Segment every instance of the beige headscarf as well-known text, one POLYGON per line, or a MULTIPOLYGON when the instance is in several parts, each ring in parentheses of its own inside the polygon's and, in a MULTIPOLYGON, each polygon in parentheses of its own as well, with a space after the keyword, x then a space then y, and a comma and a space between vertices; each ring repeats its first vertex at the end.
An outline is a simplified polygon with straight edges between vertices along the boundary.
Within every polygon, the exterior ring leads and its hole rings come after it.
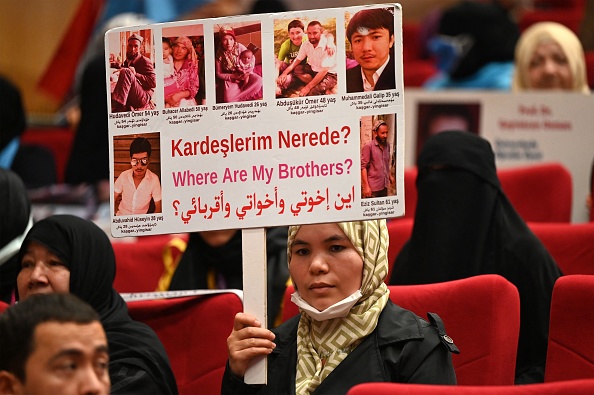
POLYGON ((512 90, 517 92, 531 89, 527 74, 529 64, 536 47, 543 42, 548 41, 554 41, 561 47, 567 57, 573 78, 573 91, 589 94, 590 90, 588 86, 584 53, 582 45, 578 38, 570 29, 563 25, 555 22, 541 22, 533 25, 526 29, 522 34, 516 45, 515 52, 515 70, 512 85, 512 90))
MULTIPOLYGON (((337 224, 350 240, 363 260, 363 271, 361 291, 362 297, 351 309, 346 317, 320 321, 313 320, 302 312, 297 333, 297 349, 298 359, 296 377, 296 393, 300 395, 309 394, 331 373, 366 336, 373 332, 377 325, 379 316, 389 300, 389 290, 384 282, 389 268, 387 254, 389 238, 385 220, 371 220, 367 221, 345 222, 337 224)), ((289 227, 288 246, 292 244, 300 226, 289 227)), ((289 247, 288 260, 290 266, 291 254, 289 247)))
POLYGON ((186 58, 187 59, 193 63, 191 64, 197 65, 197 56, 193 45, 191 40, 188 37, 184 36, 180 36, 175 40, 173 45, 180 45, 185 47, 188 51, 186 58))

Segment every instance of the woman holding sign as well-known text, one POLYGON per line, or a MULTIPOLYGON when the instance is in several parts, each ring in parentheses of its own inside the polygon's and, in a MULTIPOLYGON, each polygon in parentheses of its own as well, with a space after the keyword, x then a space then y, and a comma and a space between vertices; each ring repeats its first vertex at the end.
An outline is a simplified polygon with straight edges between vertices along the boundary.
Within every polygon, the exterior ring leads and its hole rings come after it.
POLYGON ((222 394, 255 393, 258 389, 244 383, 243 378, 251 359, 268 354, 268 383, 257 394, 298 393, 332 394, 345 393, 356 384, 372 381, 456 384, 450 351, 446 345, 440 341, 437 328, 414 314, 392 303, 384 279, 388 272, 388 233, 385 220, 364 221, 293 226, 289 229, 288 248, 289 269, 296 291, 291 298, 299 307, 301 314, 287 321, 272 331, 260 327, 260 323, 251 315, 242 312, 236 315, 232 332, 228 339, 229 360, 223 380, 222 394), (389 339, 378 346, 377 338, 389 339))

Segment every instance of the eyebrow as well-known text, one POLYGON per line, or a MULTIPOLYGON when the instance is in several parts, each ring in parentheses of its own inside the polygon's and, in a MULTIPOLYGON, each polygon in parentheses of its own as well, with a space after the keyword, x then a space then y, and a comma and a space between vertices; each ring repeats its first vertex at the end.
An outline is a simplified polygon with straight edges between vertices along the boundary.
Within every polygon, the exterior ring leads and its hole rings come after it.
MULTIPOLYGON (((82 350, 74 348, 65 349, 60 351, 51 358, 50 363, 63 357, 81 357, 84 353, 82 350)), ((104 353, 109 354, 107 345, 100 345, 95 348, 94 353, 104 353)))
MULTIPOLYGON (((348 237, 337 234, 336 235, 332 235, 321 241, 325 243, 326 243, 338 241, 345 241, 349 240, 348 237)), ((295 239, 291 245, 291 248, 297 245, 308 245, 312 243, 310 243, 300 239, 295 239)))

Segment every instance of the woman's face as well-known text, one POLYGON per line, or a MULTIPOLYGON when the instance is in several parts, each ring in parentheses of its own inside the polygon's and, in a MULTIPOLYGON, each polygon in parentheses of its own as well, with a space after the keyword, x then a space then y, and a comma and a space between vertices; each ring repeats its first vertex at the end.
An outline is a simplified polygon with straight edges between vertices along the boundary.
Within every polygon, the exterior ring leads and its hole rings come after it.
POLYGON ((167 59, 171 54, 172 53, 172 49, 170 45, 166 42, 164 42, 162 43, 163 51, 163 59, 167 59))
POLYGON ((337 224, 317 224, 313 225, 304 225, 300 227, 290 247, 291 253, 291 259, 289 267, 291 277, 299 292, 300 296, 312 306, 321 311, 349 296, 361 288, 363 272, 363 260, 349 239, 337 224))
POLYGON ((221 44, 224 50, 228 51, 232 49, 234 45, 235 41, 235 40, 232 35, 226 34, 222 37, 221 44))
POLYGON ((31 240, 28 245, 25 253, 21 261, 21 269, 17 278, 17 286, 20 299, 23 300, 31 295, 41 293, 69 293, 70 272, 64 262, 43 245, 31 240))
POLYGON ((176 60, 183 60, 187 57, 188 51, 188 50, 184 45, 180 43, 176 43, 173 47, 173 58, 176 60))
POLYGON ((572 74, 568 60, 563 50, 559 44, 553 41, 547 41, 541 43, 536 47, 529 64, 528 73, 528 79, 531 88, 536 89, 561 90, 572 90, 573 80, 572 74))

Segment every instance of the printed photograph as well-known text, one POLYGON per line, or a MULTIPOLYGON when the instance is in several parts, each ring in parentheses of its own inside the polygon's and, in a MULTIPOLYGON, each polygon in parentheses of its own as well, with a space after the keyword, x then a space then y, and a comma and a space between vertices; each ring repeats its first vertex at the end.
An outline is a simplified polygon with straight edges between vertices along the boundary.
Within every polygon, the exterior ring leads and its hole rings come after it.
POLYGON ((248 21, 234 24, 215 25, 214 39, 215 55, 215 69, 216 103, 229 103, 263 99, 261 35, 261 25, 259 21, 253 22, 248 21))
POLYGON ((162 29, 162 59, 164 103, 165 108, 192 106, 206 104, 204 66, 204 37, 202 24, 192 25, 176 26, 162 29))
POLYGON ((396 149, 395 145, 396 139, 396 114, 380 114, 382 115, 364 116, 360 117, 360 144, 361 150, 360 154, 361 164, 361 198, 376 198, 396 195, 396 187, 395 180, 396 168, 395 153, 396 149))
POLYGON ((338 93, 337 74, 336 32, 336 18, 315 19, 301 18, 299 19, 282 19, 274 21, 274 56, 276 75, 276 98, 285 98, 322 95, 330 95, 338 93))
POLYGON ((155 52, 152 32, 149 28, 144 30, 119 32, 108 35, 110 85, 111 97, 111 113, 134 111, 141 111, 155 108, 153 97, 156 85, 155 62, 155 52))
POLYGON ((160 136, 159 132, 114 136, 114 216, 162 213, 162 193, 160 180, 161 174, 160 145, 160 136))

